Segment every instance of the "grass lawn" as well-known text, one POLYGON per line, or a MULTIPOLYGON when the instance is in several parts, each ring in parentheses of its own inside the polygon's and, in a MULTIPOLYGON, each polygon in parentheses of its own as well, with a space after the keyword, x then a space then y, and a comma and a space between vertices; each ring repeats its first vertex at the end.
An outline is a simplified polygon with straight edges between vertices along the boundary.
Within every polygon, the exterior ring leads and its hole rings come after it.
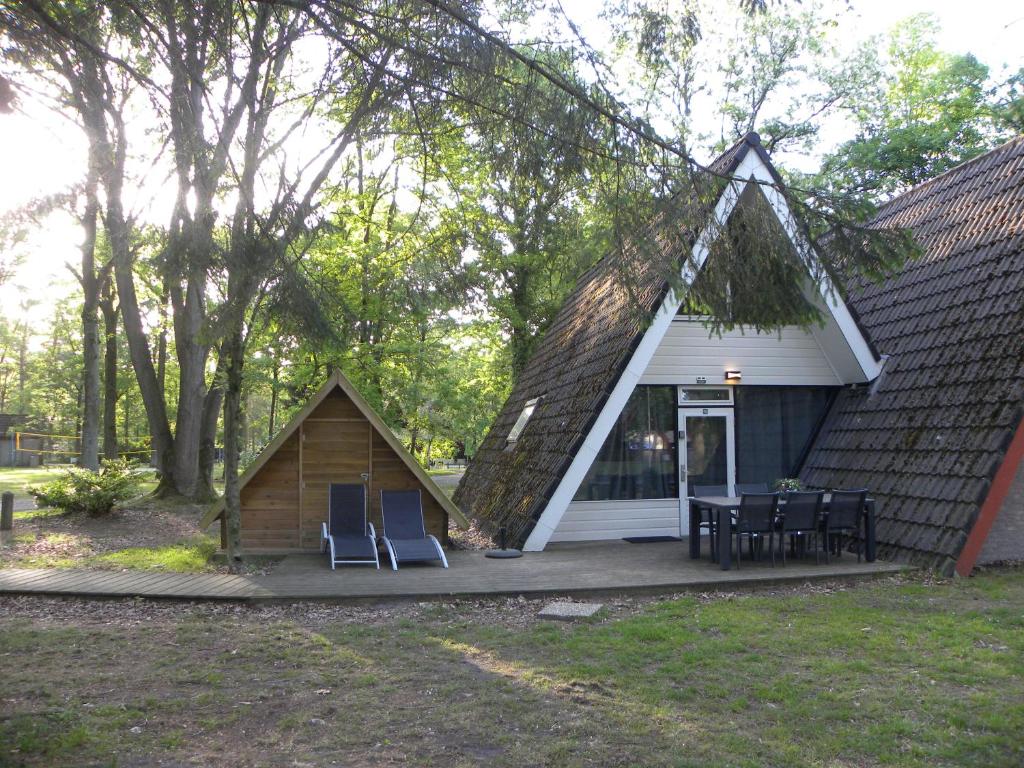
MULTIPOLYGON (((32 499, 27 490, 29 486, 39 486, 59 477, 64 471, 68 469, 70 465, 56 465, 31 468, 12 468, 6 467, 0 468, 0 493, 10 491, 14 493, 16 501, 21 500, 28 501, 32 499)), ((141 473, 138 489, 140 496, 152 492, 156 487, 156 478, 153 472, 141 473)))
POLYGON ((16 500, 27 500, 31 499, 27 491, 28 486, 44 484, 58 477, 67 467, 63 466, 46 466, 34 468, 20 468, 0 467, 0 493, 9 491, 14 493, 16 500))
POLYGON ((511 600, 360 607, 307 605, 255 607, 138 602, 112 603, 0 597, 0 662, 3 668, 0 764, 34 765, 226 763, 236 765, 743 766, 1021 766, 1024 762, 1024 569, 989 571, 968 580, 935 582, 918 576, 842 588, 804 588, 754 594, 617 600, 591 623, 564 625, 536 620, 539 603, 511 600))

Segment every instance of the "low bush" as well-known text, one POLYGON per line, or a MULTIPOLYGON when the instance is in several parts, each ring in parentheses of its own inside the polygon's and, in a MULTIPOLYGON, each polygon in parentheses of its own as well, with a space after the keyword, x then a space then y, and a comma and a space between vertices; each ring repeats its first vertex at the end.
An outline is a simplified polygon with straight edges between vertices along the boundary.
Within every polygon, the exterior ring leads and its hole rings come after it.
POLYGON ((28 488, 28 492, 33 496, 40 507, 54 507, 70 513, 83 513, 95 517, 108 515, 116 503, 132 497, 138 489, 138 478, 134 467, 128 460, 121 459, 114 461, 104 461, 99 471, 76 468, 65 470, 61 476, 41 486, 28 488))

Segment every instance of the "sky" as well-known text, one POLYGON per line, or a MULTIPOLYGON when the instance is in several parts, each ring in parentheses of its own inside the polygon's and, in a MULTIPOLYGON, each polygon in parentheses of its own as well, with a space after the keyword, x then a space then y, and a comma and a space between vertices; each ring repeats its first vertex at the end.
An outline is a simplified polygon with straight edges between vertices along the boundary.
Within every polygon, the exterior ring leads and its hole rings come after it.
MULTIPOLYGON (((871 35, 883 33, 903 18, 922 11, 935 14, 941 25, 938 47, 953 53, 973 53, 997 76, 1007 68, 1014 70, 1024 65, 1024 5, 1017 0, 850 0, 842 37, 852 45, 871 35)), ((77 128, 64 118, 58 117, 30 95, 24 94, 19 113, 0 116, 0 155, 3 159, 4 177, 0 187, 0 214, 37 197, 57 192, 76 182, 84 173, 85 146, 77 128)), ((31 304, 26 310, 34 325, 51 317, 54 303, 74 290, 75 281, 66 265, 80 261, 77 249, 82 235, 68 215, 49 218, 22 247, 26 259, 11 282, 0 287, 0 307, 9 321, 23 311, 18 307, 27 301, 31 304)), ((591 44, 599 48, 607 39, 607 27, 596 14, 601 5, 593 0, 561 0, 566 15, 574 21, 591 44)), ((159 189, 159 179, 152 187, 159 189)))

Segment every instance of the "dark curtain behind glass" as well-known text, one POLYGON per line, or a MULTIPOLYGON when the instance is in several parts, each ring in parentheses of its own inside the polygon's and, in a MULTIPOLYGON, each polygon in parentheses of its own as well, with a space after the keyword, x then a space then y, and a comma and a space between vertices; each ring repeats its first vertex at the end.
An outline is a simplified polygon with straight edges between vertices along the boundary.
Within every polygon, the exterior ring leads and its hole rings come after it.
POLYGON ((638 386, 630 398, 576 494, 575 500, 611 500, 677 498, 676 418, 677 414, 675 386, 638 386))
POLYGON ((835 387, 788 387, 740 386, 735 389, 735 420, 736 478, 739 483, 767 483, 771 486, 777 479, 793 477, 798 474, 803 457, 828 407, 835 387))

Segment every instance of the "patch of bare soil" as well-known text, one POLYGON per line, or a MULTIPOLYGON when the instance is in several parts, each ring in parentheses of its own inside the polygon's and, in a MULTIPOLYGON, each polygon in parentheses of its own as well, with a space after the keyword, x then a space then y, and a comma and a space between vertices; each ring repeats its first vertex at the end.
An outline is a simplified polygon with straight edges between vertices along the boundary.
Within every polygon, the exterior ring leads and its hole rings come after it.
POLYGON ((477 521, 472 520, 469 528, 464 530, 460 528, 452 521, 449 526, 449 544, 453 549, 470 550, 485 550, 495 548, 496 544, 492 538, 481 530, 477 521))
POLYGON ((161 547, 191 538, 198 534, 197 523, 204 510, 199 504, 171 503, 153 499, 141 499, 127 502, 125 506, 116 508, 110 515, 102 517, 90 517, 86 515, 41 515, 19 520, 15 523, 15 534, 33 533, 38 540, 49 535, 75 538, 80 549, 87 548, 94 555, 118 551, 131 547, 161 547))

